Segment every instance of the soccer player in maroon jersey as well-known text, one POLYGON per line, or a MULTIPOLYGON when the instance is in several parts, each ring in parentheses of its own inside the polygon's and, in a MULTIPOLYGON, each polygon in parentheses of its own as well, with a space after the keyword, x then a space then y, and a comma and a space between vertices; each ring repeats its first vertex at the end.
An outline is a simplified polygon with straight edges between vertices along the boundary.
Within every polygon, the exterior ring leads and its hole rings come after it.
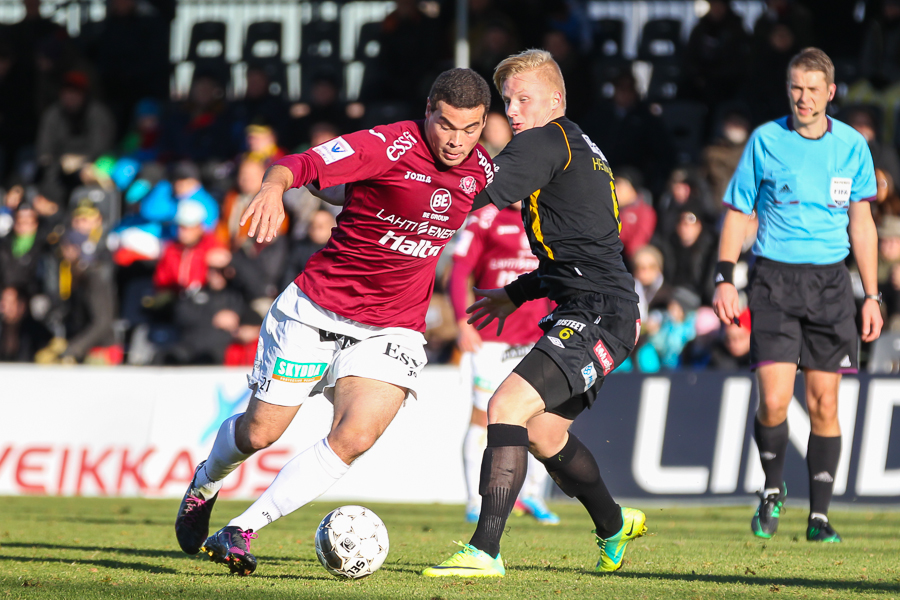
POLYGON ((608 573, 621 568, 627 543, 646 532, 644 512, 617 505, 606 487, 591 451, 568 430, 575 418, 594 403, 605 377, 633 351, 641 324, 633 280, 623 263, 614 175, 604 155, 583 131, 565 116, 566 88, 558 65, 546 50, 529 50, 503 60, 494 71, 494 82, 503 98, 514 137, 494 159, 497 169, 494 180, 476 200, 478 206, 485 196, 499 209, 523 200, 522 216, 532 251, 539 260, 538 268, 501 288, 477 291, 481 298, 468 309, 479 330, 498 320, 498 329, 525 302, 548 297, 559 305, 539 323, 544 334, 494 393, 488 405, 487 445, 481 471, 482 506, 477 527, 469 543, 441 564, 423 570, 425 576, 502 577, 506 573, 500 553, 500 541, 525 476, 529 451, 542 462, 560 489, 583 504, 594 523, 600 557, 595 570, 608 573))
MULTIPOLYGON (((487 439, 487 406, 491 395, 542 335, 537 322, 552 310, 552 303, 545 299, 529 302, 510 316, 499 334, 490 327, 479 332, 468 320, 467 308, 472 302, 472 283, 477 296, 479 290, 500 288, 538 267, 538 260, 532 253, 520 214, 521 201, 501 211, 491 204, 480 209, 471 216, 455 247, 448 289, 460 330, 458 345, 464 353, 461 362, 471 382, 473 401, 471 420, 463 444, 463 459, 468 497, 465 518, 472 523, 477 522, 481 504, 479 483, 482 459, 487 439)), ((557 525, 560 518, 546 507, 545 497, 550 480, 547 470, 530 454, 528 472, 514 512, 529 514, 542 524, 557 525)))
POLYGON ((251 398, 246 412, 223 421, 208 459, 198 465, 176 519, 176 536, 183 551, 194 555, 202 549, 216 561, 243 575, 253 573, 257 562, 248 545, 262 527, 314 500, 342 477, 353 461, 369 449, 389 425, 409 394, 416 395, 417 377, 427 361, 423 350, 426 313, 433 288, 436 263, 445 244, 463 224, 476 196, 493 178, 493 165, 487 152, 478 144, 491 96, 485 79, 468 69, 453 69, 438 76, 430 92, 423 121, 404 121, 338 137, 305 152, 281 159, 268 169, 260 190, 242 217, 241 225, 250 220, 249 236, 271 241, 285 216, 281 198, 286 189, 312 184, 322 188, 346 184, 344 206, 330 241, 308 261, 304 270, 274 302, 263 324, 253 371, 249 379, 251 398), (220 531, 207 538, 210 513, 224 478, 253 454, 279 440, 306 398, 322 391, 334 404, 333 425, 327 436, 289 461, 257 501, 220 531))

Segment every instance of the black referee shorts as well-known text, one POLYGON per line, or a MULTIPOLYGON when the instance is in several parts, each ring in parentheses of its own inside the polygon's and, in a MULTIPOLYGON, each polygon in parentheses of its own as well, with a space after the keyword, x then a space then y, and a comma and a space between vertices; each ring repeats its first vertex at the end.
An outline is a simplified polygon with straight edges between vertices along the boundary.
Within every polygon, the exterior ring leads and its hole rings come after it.
POLYGON ((841 373, 857 373, 859 339, 856 323, 856 308, 849 274, 843 262, 831 265, 789 264, 758 258, 754 267, 750 283, 749 304, 752 319, 750 356, 753 368, 775 362, 797 363, 800 368, 841 373))
POLYGON ((640 325, 637 303, 614 296, 596 293, 584 293, 566 300, 539 323, 545 334, 513 370, 538 391, 544 401, 546 411, 573 420, 585 409, 592 405, 602 385, 606 375, 623 362, 634 349, 640 325))

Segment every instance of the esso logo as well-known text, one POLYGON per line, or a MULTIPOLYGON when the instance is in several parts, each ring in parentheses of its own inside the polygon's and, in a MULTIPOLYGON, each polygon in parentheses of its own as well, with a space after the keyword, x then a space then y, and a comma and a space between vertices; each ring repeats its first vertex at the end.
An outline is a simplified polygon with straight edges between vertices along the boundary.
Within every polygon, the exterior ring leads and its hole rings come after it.
POLYGON ((446 189, 442 188, 434 191, 431 198, 430 204, 432 212, 440 214, 445 213, 450 208, 452 200, 450 192, 446 189))

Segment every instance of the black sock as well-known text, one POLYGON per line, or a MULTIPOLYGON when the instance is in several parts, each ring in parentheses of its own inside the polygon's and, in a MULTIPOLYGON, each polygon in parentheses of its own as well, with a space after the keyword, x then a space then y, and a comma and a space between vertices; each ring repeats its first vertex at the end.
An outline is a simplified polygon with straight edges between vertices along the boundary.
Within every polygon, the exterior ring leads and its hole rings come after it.
POLYGON ((807 461, 809 473, 810 497, 810 512, 827 515, 833 492, 834 479, 839 461, 841 449, 841 437, 823 437, 811 433, 809 437, 807 455, 807 461))
POLYGON ((607 538, 619 532, 623 525, 620 506, 614 501, 603 481, 597 464, 592 454, 573 434, 569 433, 569 439, 559 454, 542 461, 551 477, 568 496, 577 498, 586 508, 596 527, 597 536, 607 538))
POLYGON ((487 425, 487 447, 484 454, 481 470, 480 489, 482 504, 478 524, 469 544, 495 557, 500 554, 500 539, 505 528, 506 522, 524 482, 527 469, 528 439, 527 429, 521 426, 504 424, 487 425))
POLYGON ((758 417, 754 420, 754 435, 759 451, 761 463, 766 477, 765 488, 770 489, 777 488, 783 490, 783 473, 789 436, 789 432, 787 420, 774 427, 767 427, 761 424, 758 417))

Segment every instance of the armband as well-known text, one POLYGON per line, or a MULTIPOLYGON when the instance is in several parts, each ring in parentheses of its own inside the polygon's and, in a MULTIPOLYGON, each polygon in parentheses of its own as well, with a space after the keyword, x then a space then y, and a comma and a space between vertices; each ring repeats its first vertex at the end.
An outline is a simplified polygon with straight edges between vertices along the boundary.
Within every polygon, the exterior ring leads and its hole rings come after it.
POLYGON ((727 261, 720 261, 716 264, 715 273, 715 277, 714 281, 716 285, 723 283, 734 284, 734 273, 735 263, 727 261))

